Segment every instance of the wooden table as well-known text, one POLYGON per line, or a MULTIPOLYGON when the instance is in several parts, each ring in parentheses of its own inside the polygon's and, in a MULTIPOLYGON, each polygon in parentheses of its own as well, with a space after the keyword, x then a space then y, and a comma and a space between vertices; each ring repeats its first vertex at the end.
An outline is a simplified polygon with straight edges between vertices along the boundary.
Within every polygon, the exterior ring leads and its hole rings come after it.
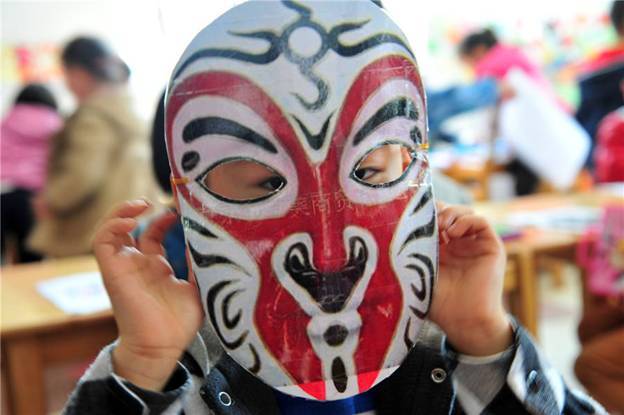
MULTIPOLYGON (((539 293, 537 283, 538 270, 537 265, 539 259, 543 257, 555 257, 564 259, 574 263, 576 248, 580 238, 578 233, 530 228, 524 230, 521 237, 505 242, 508 261, 512 263, 517 275, 517 294, 511 304, 511 311, 532 334, 537 338, 539 313, 539 293)), ((624 203, 624 195, 620 196, 608 192, 598 191, 565 195, 555 194, 541 194, 517 198, 507 202, 482 202, 475 205, 476 212, 486 217, 492 222, 498 222, 503 223, 510 214, 518 212, 537 211, 553 208, 573 206, 600 207, 610 203, 624 203)))
POLYGON ((446 175, 464 186, 470 190, 474 200, 483 201, 489 199, 489 193, 490 179, 493 174, 499 172, 504 171, 504 166, 496 163, 490 160, 482 160, 484 161, 470 163, 462 162, 456 162, 440 170, 446 175))
POLYGON ((47 365, 92 357, 104 346, 116 338, 117 333, 111 310, 84 316, 70 315, 66 314, 40 295, 36 290, 36 284, 41 281, 60 276, 80 272, 92 271, 97 269, 95 261, 92 257, 79 257, 26 265, 10 266, 2 269, 1 282, 1 321, 2 365, 3 377, 7 382, 9 407, 12 415, 33 414, 46 414, 46 404, 43 374, 47 365))

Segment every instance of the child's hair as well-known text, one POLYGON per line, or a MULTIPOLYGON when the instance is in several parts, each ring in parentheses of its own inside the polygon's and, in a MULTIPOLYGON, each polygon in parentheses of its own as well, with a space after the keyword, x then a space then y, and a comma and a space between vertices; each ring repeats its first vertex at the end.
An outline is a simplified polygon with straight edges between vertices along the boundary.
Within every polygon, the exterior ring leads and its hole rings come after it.
POLYGON ((615 0, 612 4, 610 12, 610 17, 612 25, 620 36, 624 36, 624 0, 615 0))
POLYGON ((152 165, 157 182, 163 191, 168 195, 172 194, 172 190, 170 180, 171 172, 166 148, 165 129, 165 92, 163 92, 160 97, 155 115, 153 121, 151 134, 152 148, 152 165))
POLYGON ((98 39, 91 37, 78 37, 68 43, 65 47, 62 53, 62 60, 64 65, 68 67, 77 66, 86 71, 95 78, 101 81, 116 83, 124 83, 129 79, 130 73, 130 69, 123 60, 108 47, 105 43, 98 39))
POLYGON ((462 41, 459 46, 459 52, 460 56, 467 56, 471 55, 473 51, 479 47, 483 46, 487 49, 491 48, 498 44, 498 39, 494 32, 491 29, 487 28, 480 31, 473 32, 465 37, 462 41))
POLYGON ((34 84, 29 84, 22 88, 15 99, 15 104, 25 104, 46 106, 56 111, 58 107, 56 100, 51 92, 44 85, 32 83, 34 84))

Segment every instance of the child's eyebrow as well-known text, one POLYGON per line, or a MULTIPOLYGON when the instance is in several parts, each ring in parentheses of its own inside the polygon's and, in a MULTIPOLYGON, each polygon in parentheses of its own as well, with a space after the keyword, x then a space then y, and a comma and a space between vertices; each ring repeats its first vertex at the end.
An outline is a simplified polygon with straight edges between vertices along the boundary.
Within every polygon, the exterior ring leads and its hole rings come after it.
POLYGON ((184 128, 183 133, 183 139, 185 143, 191 142, 201 137, 219 134, 220 135, 226 135, 236 137, 258 146, 271 153, 276 154, 278 149, 265 137, 245 126, 235 121, 220 117, 207 117, 197 118, 188 123, 184 128))
POLYGON ((405 97, 399 97, 385 104, 371 116, 355 135, 353 145, 358 145, 363 139, 380 125, 393 118, 402 117, 415 121, 420 117, 416 105, 412 99, 405 97))

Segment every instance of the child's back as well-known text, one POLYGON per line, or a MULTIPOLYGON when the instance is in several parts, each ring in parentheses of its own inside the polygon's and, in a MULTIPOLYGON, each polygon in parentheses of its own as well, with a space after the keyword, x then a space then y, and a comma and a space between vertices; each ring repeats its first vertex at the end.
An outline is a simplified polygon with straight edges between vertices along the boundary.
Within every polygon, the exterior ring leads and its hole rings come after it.
POLYGON ((45 178, 50 138, 58 131, 62 124, 62 119, 54 109, 48 106, 31 103, 22 103, 18 102, 8 113, 1 123, 1 144, 0 159, 1 171, 0 180, 4 186, 24 188, 31 190, 39 190, 43 185, 45 178))

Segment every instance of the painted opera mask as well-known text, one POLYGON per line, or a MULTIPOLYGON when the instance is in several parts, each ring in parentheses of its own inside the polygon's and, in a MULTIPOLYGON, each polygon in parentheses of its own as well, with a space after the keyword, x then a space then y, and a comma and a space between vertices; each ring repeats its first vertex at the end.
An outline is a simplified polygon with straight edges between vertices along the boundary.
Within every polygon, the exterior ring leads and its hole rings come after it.
POLYGON ((249 1, 229 11, 199 33, 185 51, 172 75, 166 101, 166 134, 171 167, 190 258, 208 320, 228 354, 259 379, 285 393, 321 400, 342 399, 365 391, 391 374, 409 353, 430 306, 437 265, 437 229, 427 161, 426 114, 423 89, 416 62, 402 33, 383 11, 370 1, 249 1))

